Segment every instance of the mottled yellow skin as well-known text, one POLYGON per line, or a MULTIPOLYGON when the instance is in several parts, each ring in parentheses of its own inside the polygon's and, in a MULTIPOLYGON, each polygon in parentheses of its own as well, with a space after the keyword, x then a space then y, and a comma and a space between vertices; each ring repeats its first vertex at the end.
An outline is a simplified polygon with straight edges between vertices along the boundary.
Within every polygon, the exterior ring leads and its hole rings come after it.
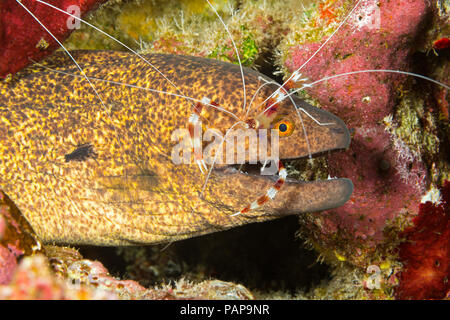
MULTIPOLYGON (((203 198, 199 196, 205 177, 201 175, 196 164, 174 165, 170 156, 175 142, 171 140, 171 133, 177 128, 187 128, 189 116, 192 112, 192 104, 182 98, 95 80, 91 80, 105 104, 105 109, 86 80, 67 56, 57 54, 44 63, 51 70, 36 65, 16 75, 13 81, 0 83, 0 186, 18 206, 40 238, 46 242, 80 244, 115 245, 154 243, 177 240, 233 227, 247 223, 268 220, 282 215, 321 210, 339 206, 347 200, 352 190, 351 182, 345 178, 311 183, 295 181, 287 182, 274 200, 248 215, 230 216, 266 192, 274 182, 273 178, 246 175, 223 166, 212 174, 203 198), (90 155, 79 161, 66 161, 66 157, 83 144, 90 144, 93 149, 90 155), (79 76, 63 74, 54 71, 70 72, 79 76)), ((147 59, 176 84, 178 91, 150 66, 131 53, 79 51, 72 54, 88 76, 186 95, 199 100, 206 96, 245 121, 241 78, 238 66, 207 59, 167 55, 147 55, 147 59)), ((307 117, 303 117, 313 153, 347 147, 349 142, 348 132, 342 121, 327 112, 305 105, 309 113, 322 122, 333 122, 333 125, 319 126, 307 117)), ((308 154, 300 122, 290 102, 285 102, 271 117, 261 116, 257 119, 268 128, 275 118, 288 117, 295 122, 296 133, 280 141, 280 158, 295 158, 308 154)), ((236 120, 222 112, 207 108, 202 114, 206 126, 226 131, 236 120)), ((245 68, 247 96, 251 98, 260 84, 259 73, 245 68)), ((276 87, 266 86, 255 99, 255 106, 259 105, 276 87)), ((249 118, 254 117, 262 111, 256 108, 249 113, 249 118)))

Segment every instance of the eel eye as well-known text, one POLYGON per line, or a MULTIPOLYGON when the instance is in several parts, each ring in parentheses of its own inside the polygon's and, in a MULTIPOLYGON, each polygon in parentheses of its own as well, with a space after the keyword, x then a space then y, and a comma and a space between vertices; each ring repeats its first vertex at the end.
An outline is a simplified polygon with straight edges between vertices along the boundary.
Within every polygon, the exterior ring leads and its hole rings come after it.
POLYGON ((291 121, 287 120, 281 120, 275 124, 273 128, 279 131, 279 136, 282 137, 286 137, 291 135, 294 129, 294 125, 291 121))

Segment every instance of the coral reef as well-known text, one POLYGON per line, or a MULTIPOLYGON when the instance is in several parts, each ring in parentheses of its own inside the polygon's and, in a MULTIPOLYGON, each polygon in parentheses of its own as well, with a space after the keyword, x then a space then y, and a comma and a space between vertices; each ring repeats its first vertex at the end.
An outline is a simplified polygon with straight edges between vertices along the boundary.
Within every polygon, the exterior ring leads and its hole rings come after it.
MULTIPOLYGON (((0 78, 3 78, 10 74, 13 74, 34 61, 37 61, 50 54, 55 50, 59 48, 58 42, 22 7, 14 0, 4 0, 0 4, 0 78)), ((75 30, 78 24, 74 19, 62 14, 54 9, 32 0, 22 0, 21 3, 28 8, 53 35, 60 41, 62 41, 69 36, 72 31, 75 30)), ((106 0, 77 0, 79 1, 66 0, 52 1, 53 5, 62 9, 71 11, 70 8, 77 8, 73 13, 82 15, 106 0)))
POLYGON ((22 256, 37 253, 42 253, 43 251, 42 245, 36 236, 30 225, 7 195, 0 190, 0 284, 4 284, 9 282, 17 265, 17 259, 22 256))
MULTIPOLYGON (((101 262, 84 259, 75 249, 64 247, 47 246, 44 255, 42 250, 27 251, 28 255, 18 263, 15 254, 2 244, 0 248, 0 299, 136 299, 240 299, 253 299, 253 295, 242 285, 216 280, 210 280, 194 283, 181 278, 172 285, 167 284, 157 287, 146 289, 135 281, 127 280, 120 280, 111 276, 101 262)), ((14 236, 16 237, 25 232, 22 227, 16 224, 13 231, 18 231, 14 236)), ((3 209, 1 220, 3 226, 6 215, 3 209)), ((20 243, 21 238, 15 238, 16 243, 20 243)), ((3 242, 6 238, 0 238, 3 242)), ((10 235, 9 241, 13 240, 10 235)))

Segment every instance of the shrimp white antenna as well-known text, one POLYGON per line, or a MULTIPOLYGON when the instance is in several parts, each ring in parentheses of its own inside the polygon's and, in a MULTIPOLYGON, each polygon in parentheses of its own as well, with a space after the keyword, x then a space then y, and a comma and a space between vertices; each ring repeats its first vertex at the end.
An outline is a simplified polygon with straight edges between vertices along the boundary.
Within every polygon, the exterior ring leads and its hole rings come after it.
MULTIPOLYGON (((278 103, 281 102, 287 98, 290 98, 292 102, 292 100, 291 96, 296 92, 297 92, 305 88, 310 87, 313 85, 311 84, 305 84, 300 88, 287 94, 282 94, 275 102, 270 105, 260 113, 257 116, 257 117, 264 113, 278 103)), ((333 124, 335 123, 322 123, 316 119, 303 108, 300 107, 295 110, 299 110, 298 109, 303 112, 316 123, 321 126, 324 126, 333 124)), ((279 91, 279 89, 278 88, 275 92, 279 91)), ((281 89, 281 85, 277 84, 278 85, 279 85, 281 89)))
MULTIPOLYGON (((273 107, 276 104, 283 101, 284 99, 289 98, 295 93, 305 88, 310 87, 313 85, 311 84, 307 84, 309 85, 305 85, 300 88, 285 95, 281 98, 267 107, 266 109, 259 114, 258 115, 258 116, 262 114, 273 107)), ((322 123, 316 119, 303 108, 299 107, 301 108, 296 108, 303 112, 318 125, 323 126, 334 124, 335 123, 322 123)))
MULTIPOLYGON (((293 78, 299 75, 299 71, 309 63, 322 49, 332 38, 340 29, 346 22, 356 9, 362 1, 363 0, 359 0, 350 12, 345 18, 338 26, 336 29, 327 39, 313 54, 313 55, 296 70, 292 73, 290 77, 280 86, 283 87, 293 78)), ((277 89, 276 91, 262 102, 261 105, 263 104, 281 89, 277 89)))
POLYGON ((276 83, 272 81, 268 81, 263 78, 264 77, 259 76, 258 79, 260 81, 264 81, 264 83, 258 87, 254 94, 253 95, 246 112, 245 117, 246 119, 248 115, 251 108, 253 102, 260 90, 265 86, 271 83, 276 83))
POLYGON ((220 21, 223 25, 226 31, 227 32, 235 50, 239 64, 242 79, 243 87, 243 93, 244 103, 243 110, 247 109, 246 108, 246 90, 245 79, 242 65, 239 53, 237 47, 229 30, 227 26, 212 4, 211 4, 209 0, 206 0, 206 1, 212 9, 220 21))

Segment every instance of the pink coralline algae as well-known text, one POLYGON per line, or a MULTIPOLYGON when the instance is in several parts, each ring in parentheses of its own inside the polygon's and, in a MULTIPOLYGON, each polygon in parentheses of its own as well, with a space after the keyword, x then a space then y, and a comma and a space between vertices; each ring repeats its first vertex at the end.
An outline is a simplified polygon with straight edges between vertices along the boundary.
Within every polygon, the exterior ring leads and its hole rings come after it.
POLYGON ((450 47, 450 39, 446 37, 443 37, 443 38, 436 40, 433 44, 433 48, 440 50, 445 49, 450 47))
MULTIPOLYGON (((355 187, 351 200, 341 207, 330 212, 315 215, 309 220, 310 224, 306 227, 320 245, 337 250, 345 255, 347 259, 355 263, 364 265, 369 262, 361 255, 366 248, 370 251, 383 240, 385 228, 389 220, 393 220, 403 214, 416 215, 418 211, 420 200, 428 185, 428 175, 420 154, 409 149, 407 145, 385 130, 383 119, 394 113, 395 101, 399 94, 398 89, 406 85, 406 76, 393 73, 372 72, 343 76, 320 83, 307 90, 309 94, 325 109, 334 113, 344 120, 353 134, 350 150, 329 156, 330 175, 351 178, 355 187)), ((312 82, 328 76, 361 70, 383 69, 408 71, 415 41, 423 30, 423 23, 432 12, 426 0, 385 1, 362 1, 351 17, 319 53, 300 71, 312 82), (366 24, 357 22, 367 15, 378 15, 376 23, 366 24)), ((322 43, 308 43, 290 48, 290 56, 284 63, 292 73, 299 67, 320 47, 322 43)))

